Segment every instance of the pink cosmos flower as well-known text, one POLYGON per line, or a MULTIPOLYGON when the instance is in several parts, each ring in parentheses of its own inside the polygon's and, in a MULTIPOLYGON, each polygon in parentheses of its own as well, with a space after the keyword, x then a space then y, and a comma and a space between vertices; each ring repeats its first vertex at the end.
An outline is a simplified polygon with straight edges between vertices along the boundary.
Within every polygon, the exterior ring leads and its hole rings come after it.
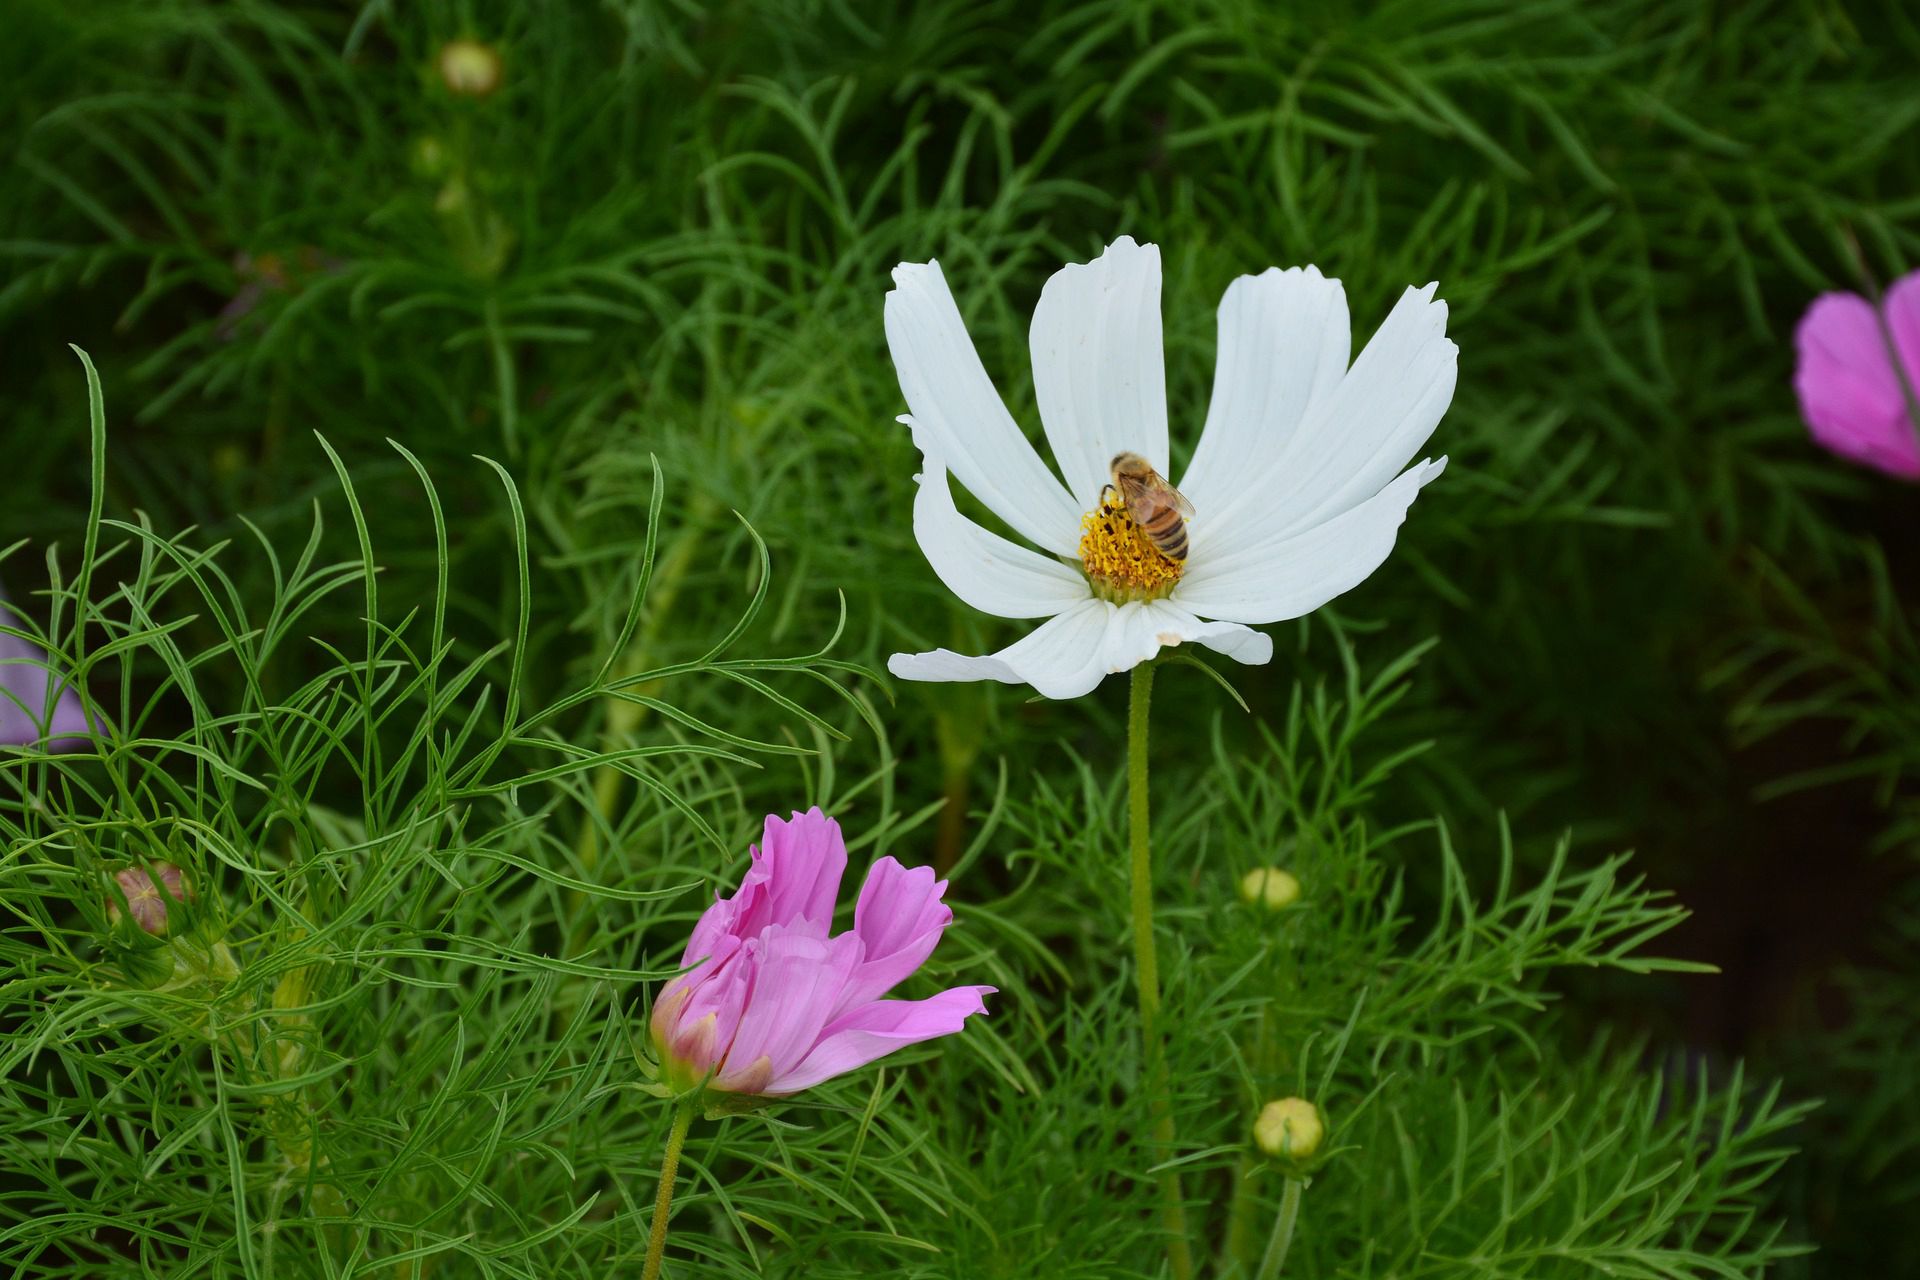
POLYGON ((859 1067, 903 1047, 960 1031, 968 1016, 985 1012, 982 996, 996 990, 987 986, 956 987, 916 1002, 881 998, 924 963, 953 917, 941 900, 947 886, 927 867, 906 868, 889 856, 874 862, 860 891, 852 930, 830 937, 831 922, 848 856, 839 826, 816 807, 784 821, 770 815, 741 887, 732 898, 718 898, 697 922, 681 963, 689 971, 669 981, 654 1005, 650 1029, 668 1081, 682 1093, 700 1086, 740 1094, 785 1096, 859 1067))
POLYGON ((1796 332, 1798 363, 1794 381, 1804 416, 1816 441, 1832 452, 1903 478, 1920 479, 1920 436, 1913 418, 1910 390, 1920 386, 1920 271, 1904 276, 1886 294, 1880 316, 1865 298, 1845 291, 1823 294, 1809 307, 1796 332))

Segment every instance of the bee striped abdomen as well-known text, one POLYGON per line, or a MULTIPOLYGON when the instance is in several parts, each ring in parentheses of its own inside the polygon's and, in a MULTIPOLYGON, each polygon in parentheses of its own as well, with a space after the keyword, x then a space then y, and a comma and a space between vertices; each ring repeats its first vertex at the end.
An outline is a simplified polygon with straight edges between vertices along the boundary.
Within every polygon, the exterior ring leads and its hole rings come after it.
POLYGON ((1154 514, 1141 526, 1146 535, 1163 554, 1176 561, 1184 561, 1188 551, 1188 538, 1185 519, 1173 507, 1165 507, 1154 514))

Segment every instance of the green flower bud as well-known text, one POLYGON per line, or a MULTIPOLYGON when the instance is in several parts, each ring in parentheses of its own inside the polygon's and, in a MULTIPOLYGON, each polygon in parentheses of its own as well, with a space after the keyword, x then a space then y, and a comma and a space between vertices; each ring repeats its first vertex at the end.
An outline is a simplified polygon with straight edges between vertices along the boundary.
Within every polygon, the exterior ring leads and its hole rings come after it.
POLYGON ((121 899, 125 902, 126 913, 143 932, 156 937, 165 937, 169 930, 169 901, 183 903, 190 901, 194 894, 181 869, 169 862, 160 861, 144 866, 129 866, 114 872, 111 877, 119 893, 110 893, 106 905, 109 921, 117 925, 122 918, 121 899))
POLYGON ((1299 899, 1301 892, 1299 880, 1287 871, 1274 866, 1250 871, 1241 879, 1239 886, 1240 897, 1248 904, 1264 906, 1268 910, 1277 911, 1289 906, 1299 899))
POLYGON ((1319 1150, 1325 1135, 1325 1127, 1317 1108, 1305 1099, 1291 1097, 1266 1103, 1253 1125, 1256 1144, 1269 1156, 1293 1160, 1306 1160, 1319 1150))
POLYGON ((502 77, 502 60, 496 48, 475 40, 463 38, 448 42, 439 53, 437 67, 442 80, 448 90, 456 95, 479 98, 489 95, 497 89, 502 77))
POLYGON ((451 154, 445 142, 439 136, 430 134, 418 137, 412 144, 410 160, 415 176, 428 179, 436 178, 447 172, 451 162, 451 154))

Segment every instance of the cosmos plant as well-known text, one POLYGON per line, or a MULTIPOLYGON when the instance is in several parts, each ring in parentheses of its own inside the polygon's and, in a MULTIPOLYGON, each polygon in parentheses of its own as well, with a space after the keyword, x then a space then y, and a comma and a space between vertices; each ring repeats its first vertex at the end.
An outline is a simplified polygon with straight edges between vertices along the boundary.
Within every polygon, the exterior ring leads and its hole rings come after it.
POLYGON ((988 986, 959 986, 918 1001, 883 998, 924 964, 954 917, 942 900, 948 885, 926 867, 910 868, 883 856, 869 870, 856 902, 851 929, 834 936, 831 924, 848 858, 840 826, 816 807, 785 820, 767 816, 762 843, 751 850, 751 865, 734 896, 718 898, 698 920, 680 963, 684 972, 666 985, 654 1003, 650 1030, 662 1082, 657 1091, 676 1099, 643 1277, 652 1280, 660 1269, 678 1157, 693 1116, 708 1092, 741 1099, 789 1096, 913 1044, 957 1033, 971 1015, 984 1013, 988 986))
MULTIPOLYGON (((1029 337, 1038 410, 1058 475, 1032 449, 983 370, 938 262, 899 265, 885 307, 886 332, 922 462, 913 531, 935 573, 962 601, 991 615, 1048 620, 1005 649, 984 657, 940 651, 893 655, 888 668, 904 680, 1024 683, 1051 699, 1087 695, 1110 673, 1131 672, 1128 773, 1132 934, 1147 1083, 1163 1162, 1175 1143, 1154 935, 1147 743, 1154 660, 1163 650, 1194 642, 1247 665, 1268 662, 1273 643, 1254 626, 1300 617, 1360 583, 1386 560, 1414 498, 1445 469, 1445 457, 1411 465, 1452 401, 1458 350, 1445 335, 1447 311, 1433 284, 1407 290, 1352 364, 1345 290, 1311 265, 1235 279, 1220 302, 1214 394, 1190 463, 1173 487, 1159 307, 1159 249, 1121 236, 1091 263, 1066 265, 1043 287, 1029 337), (997 535, 959 513, 949 486, 949 473, 1030 546, 997 535)), ((1160 1179, 1170 1266, 1177 1280, 1194 1272, 1178 1169, 1163 1163, 1160 1179)))

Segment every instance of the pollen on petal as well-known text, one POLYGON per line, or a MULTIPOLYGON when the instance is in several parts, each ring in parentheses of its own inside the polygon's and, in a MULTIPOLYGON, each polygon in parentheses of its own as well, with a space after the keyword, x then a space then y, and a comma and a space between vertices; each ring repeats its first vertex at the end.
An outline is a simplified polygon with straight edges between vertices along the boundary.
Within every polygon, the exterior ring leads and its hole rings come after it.
POLYGON ((1160 599, 1170 594, 1184 572, 1184 562, 1168 556, 1157 547, 1130 514, 1125 503, 1111 488, 1104 493, 1099 507, 1083 516, 1079 552, 1083 569, 1098 596, 1115 603, 1160 599))

